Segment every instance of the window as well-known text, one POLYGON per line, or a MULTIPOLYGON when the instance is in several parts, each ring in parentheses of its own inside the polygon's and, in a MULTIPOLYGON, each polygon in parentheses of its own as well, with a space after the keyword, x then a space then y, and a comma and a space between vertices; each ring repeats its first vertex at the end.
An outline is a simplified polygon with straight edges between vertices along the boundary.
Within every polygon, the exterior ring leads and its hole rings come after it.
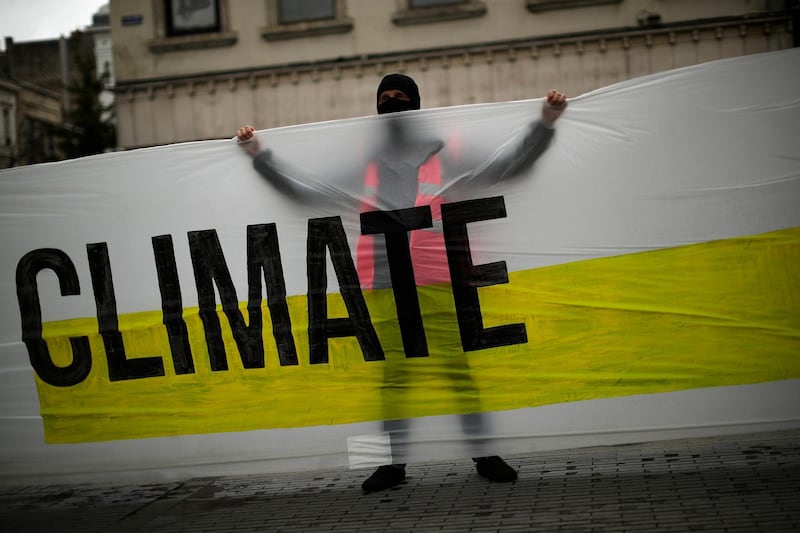
POLYGON ((280 0, 279 7, 281 24, 288 24, 298 22, 330 19, 335 19, 335 2, 332 0, 280 0))
POLYGON ((30 164, 53 161, 58 159, 60 155, 56 152, 55 135, 55 126, 31 117, 26 117, 24 123, 26 146, 26 164, 30 164))
POLYGON ((555 9, 590 6, 595 5, 620 3, 623 0, 527 0, 527 7, 530 12, 538 12, 555 9))
POLYGON ((459 4, 467 3, 466 0, 409 0, 410 8, 420 8, 438 6, 448 5, 459 4))
POLYGON ((309 37, 330 34, 345 33, 351 31, 353 26, 352 20, 346 14, 345 0, 266 0, 267 8, 267 26, 262 32, 262 37, 267 41, 309 37))
POLYGON ((153 0, 153 16, 156 34, 149 44, 150 50, 154 53, 162 53, 180 50, 230 46, 237 42, 237 33, 228 30, 228 8, 229 0, 153 0))
POLYGON ((217 0, 166 0, 166 27, 168 36, 174 36, 191 34, 220 32, 220 24, 219 8, 217 0))
POLYGON ((401 9, 393 14, 392 21, 397 25, 407 25, 438 22, 483 16, 486 12, 486 7, 483 1, 479 0, 407 0, 407 9, 401 9))
POLYGON ((3 129, 5 140, 5 145, 9 147, 12 143, 11 135, 11 131, 10 112, 8 108, 4 107, 2 111, 3 119, 3 129))

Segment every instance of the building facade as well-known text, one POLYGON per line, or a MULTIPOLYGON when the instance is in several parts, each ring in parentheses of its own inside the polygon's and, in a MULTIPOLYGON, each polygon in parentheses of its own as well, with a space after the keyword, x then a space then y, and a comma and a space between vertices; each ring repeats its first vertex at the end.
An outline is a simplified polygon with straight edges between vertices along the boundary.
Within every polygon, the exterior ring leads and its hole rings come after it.
POLYGON ((0 152, 0 168, 55 161, 65 158, 62 148, 64 122, 73 100, 69 88, 77 73, 77 67, 70 53, 71 47, 78 44, 73 37, 62 36, 54 39, 20 42, 16 42, 10 37, 5 37, 5 50, 0 53, 0 106, 2 110, 2 127, 4 147, 0 152))
POLYGON ((58 131, 63 121, 62 103, 61 94, 31 83, 15 80, 0 79, 0 159, 0 168, 4 168, 53 161, 61 159, 58 131))
POLYGON ((16 120, 19 96, 19 88, 14 84, 0 78, 0 169, 14 166, 17 158, 17 127, 16 120))
POLYGON ((234 0, 110 0, 110 24, 114 47, 115 83, 119 146, 125 149, 188 140, 230 137, 242 123, 264 128, 374 114, 376 82, 387 72, 406 72, 419 82, 424 108, 542 97, 549 88, 558 88, 574 96, 626 79, 708 61, 797 46, 797 1, 756 0, 234 0))

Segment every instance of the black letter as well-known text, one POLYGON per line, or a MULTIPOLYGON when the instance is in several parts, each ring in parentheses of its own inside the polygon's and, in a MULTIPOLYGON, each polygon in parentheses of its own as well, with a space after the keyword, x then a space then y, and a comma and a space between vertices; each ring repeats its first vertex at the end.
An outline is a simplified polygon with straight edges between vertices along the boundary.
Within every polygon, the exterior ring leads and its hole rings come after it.
POLYGON ((63 251, 56 249, 39 249, 28 253, 20 259, 16 271, 16 286, 22 326, 22 339, 27 348, 32 366, 41 380, 50 385, 64 387, 75 385, 82 382, 89 374, 92 362, 88 337, 69 337, 72 350, 72 362, 66 367, 59 367, 53 363, 46 343, 42 337, 42 324, 41 307, 38 293, 37 274, 44 269, 51 269, 57 276, 62 296, 80 295, 79 281, 76 270, 72 261, 63 251))
POLYGON ((152 242, 154 253, 162 304, 163 323, 166 328, 174 367, 176 374, 187 374, 195 372, 186 323, 183 319, 183 311, 182 298, 174 253, 173 241, 171 235, 163 235, 152 238, 152 242))
POLYGON ((334 337, 356 336, 362 351, 365 361, 384 360, 384 354, 373 326, 361 291, 357 274, 352 258, 340 217, 328 217, 308 220, 307 261, 310 364, 328 363, 328 338, 334 337), (327 313, 327 292, 326 247, 330 251, 331 259, 339 284, 342 297, 348 312, 349 318, 329 319, 327 313))
POLYGON ((261 323, 261 305, 262 297, 261 272, 263 268, 267 294, 267 301, 272 322, 272 327, 281 366, 297 365, 298 361, 286 297, 285 281, 279 249, 276 224, 253 225, 248 226, 247 241, 248 274, 249 294, 248 309, 252 327, 255 315, 261 323))
POLYGON ((159 356, 142 358, 127 359, 122 337, 119 330, 117 310, 112 275, 106 243, 87 244, 87 252, 96 306, 99 329, 104 345, 108 362, 109 380, 115 381, 160 376, 165 376, 163 360, 159 356))
POLYGON ((264 353, 262 335, 262 323, 260 310, 261 300, 257 302, 258 310, 251 308, 252 301, 248 306, 250 323, 247 327, 238 306, 238 298, 215 230, 189 232, 188 236, 198 297, 199 311, 204 327, 211 367, 215 371, 228 369, 228 363, 222 339, 220 323, 216 311, 215 283, 219 293, 222 307, 228 319, 244 368, 264 368, 264 353))
POLYGON ((527 343, 525 323, 511 324, 484 329, 477 288, 498 284, 509 283, 505 261, 473 266, 466 224, 472 222, 507 217, 503 197, 495 197, 486 199, 471 200, 442 205, 442 219, 453 293, 464 352, 494 347, 527 343))
POLYGON ((409 242, 408 232, 417 229, 432 227, 432 217, 429 205, 411 208, 388 211, 375 211, 361 214, 361 234, 385 234, 387 257, 404 350, 406 357, 424 357, 429 355, 416 287, 409 242))

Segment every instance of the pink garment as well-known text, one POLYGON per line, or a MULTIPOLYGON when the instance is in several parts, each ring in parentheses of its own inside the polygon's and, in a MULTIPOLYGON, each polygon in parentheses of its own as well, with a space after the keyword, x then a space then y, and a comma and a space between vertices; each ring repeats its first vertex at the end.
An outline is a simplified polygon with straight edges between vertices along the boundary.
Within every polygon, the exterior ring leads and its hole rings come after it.
MULTIPOLYGON (((433 191, 441 188, 442 178, 440 157, 435 155, 419 166, 415 207, 430 206, 434 227, 412 231, 410 238, 410 249, 416 284, 420 286, 451 281, 441 226, 441 205, 444 199, 433 191)), ((374 257, 375 251, 375 237, 371 235, 360 235, 357 244, 356 261, 359 278, 362 289, 374 289, 375 265, 374 257)), ((377 196, 379 187, 378 165, 372 162, 367 168, 365 176, 365 197, 361 203, 360 212, 375 210, 379 204, 377 196)))

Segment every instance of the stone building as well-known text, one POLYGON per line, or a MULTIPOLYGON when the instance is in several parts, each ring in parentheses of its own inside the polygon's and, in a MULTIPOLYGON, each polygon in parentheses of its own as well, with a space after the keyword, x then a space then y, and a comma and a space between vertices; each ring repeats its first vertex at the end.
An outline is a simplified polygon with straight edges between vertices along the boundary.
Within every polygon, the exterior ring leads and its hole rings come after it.
POLYGON ((58 160, 63 157, 59 146, 58 131, 62 126, 66 109, 70 102, 67 87, 72 64, 69 60, 69 38, 65 37, 38 41, 16 42, 10 37, 5 37, 5 50, 0 53, 0 86, 4 148, 0 157, 0 164, 3 168, 58 160))
POLYGON ((396 71, 407 73, 419 81, 424 108, 540 97, 550 88, 559 88, 574 96, 626 79, 718 59, 797 46, 797 1, 757 0, 179 0, 111 0, 110 23, 113 36, 119 145, 127 148, 198 139, 229 137, 242 123, 264 128, 374 114, 376 84, 383 74, 396 71))
POLYGON ((2 131, 4 148, 0 150, 0 168, 54 161, 65 158, 62 148, 64 122, 73 103, 69 88, 79 72, 72 53, 73 47, 81 46, 82 36, 78 34, 52 39, 18 42, 9 37, 5 37, 5 50, 0 53, 0 106, 2 110, 2 131))

